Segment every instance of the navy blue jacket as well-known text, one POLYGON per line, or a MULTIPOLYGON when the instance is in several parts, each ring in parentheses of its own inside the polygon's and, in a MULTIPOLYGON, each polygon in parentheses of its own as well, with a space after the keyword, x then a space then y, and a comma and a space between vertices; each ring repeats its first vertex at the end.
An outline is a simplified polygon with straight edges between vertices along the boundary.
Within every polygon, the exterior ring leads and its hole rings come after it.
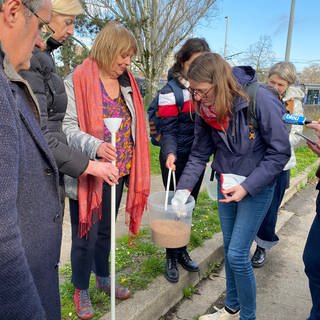
MULTIPOLYGON (((281 119, 282 116, 285 111, 278 97, 274 91, 264 86, 260 86, 257 92, 256 101, 256 111, 259 128, 256 131, 254 140, 249 140, 249 131, 245 110, 248 104, 243 98, 237 97, 234 100, 232 114, 226 134, 211 127, 207 124, 197 114, 195 129, 195 139, 189 160, 179 181, 177 189, 192 189, 203 170, 212 153, 215 153, 212 167, 218 173, 231 173, 241 175, 247 177, 241 185, 245 188, 248 193, 253 196, 259 192, 263 187, 273 182, 275 177, 280 173, 290 157, 291 153, 287 130, 281 119)), ((239 83, 243 86, 255 80, 255 75, 241 68, 235 67, 233 71, 235 76, 239 83)))
MULTIPOLYGON (((180 113, 179 112, 172 89, 168 84, 161 89, 159 95, 159 113, 161 124, 161 138, 160 142, 161 146, 161 154, 165 160, 169 153, 173 153, 178 158, 184 158, 189 156, 194 138, 195 113, 194 113, 192 101, 189 92, 176 78, 175 80, 183 91, 184 101, 184 105, 180 113)), ((168 81, 173 78, 169 70, 168 81)))
POLYGON ((52 154, 36 120, 41 118, 27 86, 7 62, 3 62, 3 55, 0 49, 0 152, 0 319, 11 320, 57 320, 61 318, 60 309, 58 266, 60 251, 62 226, 61 221, 61 208, 59 196, 58 177, 58 171, 52 154))

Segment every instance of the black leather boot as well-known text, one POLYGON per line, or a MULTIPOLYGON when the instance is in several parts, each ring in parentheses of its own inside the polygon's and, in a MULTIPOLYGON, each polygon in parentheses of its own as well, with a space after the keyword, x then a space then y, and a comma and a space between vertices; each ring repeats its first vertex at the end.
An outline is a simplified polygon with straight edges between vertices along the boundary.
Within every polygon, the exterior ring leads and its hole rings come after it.
POLYGON ((263 266, 265 262, 266 258, 266 250, 263 248, 257 245, 256 249, 253 256, 252 255, 251 262, 253 267, 258 268, 263 266))
POLYGON ((197 272, 200 270, 198 264, 190 258, 190 257, 186 249, 186 247, 181 247, 183 248, 179 248, 177 254, 177 260, 183 268, 190 272, 197 272))
POLYGON ((179 273, 178 269, 177 264, 176 252, 174 250, 170 249, 168 250, 167 248, 166 261, 165 277, 169 282, 174 283, 175 283, 179 281, 179 273))

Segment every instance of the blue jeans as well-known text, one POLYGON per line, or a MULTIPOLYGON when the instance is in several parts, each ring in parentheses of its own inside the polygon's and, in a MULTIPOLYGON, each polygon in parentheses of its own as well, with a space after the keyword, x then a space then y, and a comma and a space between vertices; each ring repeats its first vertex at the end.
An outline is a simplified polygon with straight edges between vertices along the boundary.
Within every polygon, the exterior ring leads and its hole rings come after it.
MULTIPOLYGON (((254 196, 248 195, 239 202, 223 203, 218 202, 218 208, 223 235, 225 258, 226 284, 226 306, 233 310, 241 309, 240 314, 241 320, 252 320, 256 319, 256 283, 254 274, 250 259, 250 249, 261 223, 265 216, 272 200, 274 189, 274 184, 262 188, 264 189, 254 196)), ((218 185, 218 198, 222 200, 223 196, 220 190, 220 182, 218 185)))
POLYGON ((303 255, 303 259, 305 266, 305 272, 309 280, 309 286, 311 294, 312 300, 313 305, 308 320, 320 320, 320 252, 319 248, 320 244, 320 192, 317 198, 317 213, 315 217, 312 225, 310 229, 306 244, 303 255))
POLYGON ((288 188, 290 176, 290 170, 283 171, 276 177, 274 195, 270 207, 260 227, 255 240, 257 244, 261 247, 265 249, 270 249, 278 243, 279 239, 275 232, 279 208, 281 204, 286 189, 288 188))

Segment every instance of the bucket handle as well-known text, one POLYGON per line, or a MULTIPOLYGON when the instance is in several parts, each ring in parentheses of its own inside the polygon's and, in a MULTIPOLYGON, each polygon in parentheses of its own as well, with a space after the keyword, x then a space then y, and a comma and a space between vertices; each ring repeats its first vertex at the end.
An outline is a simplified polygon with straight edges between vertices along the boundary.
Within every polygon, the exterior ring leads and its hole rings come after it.
POLYGON ((164 210, 167 211, 168 203, 169 191, 171 179, 171 174, 173 178, 173 180, 174 191, 176 191, 176 180, 175 171, 174 171, 171 169, 169 169, 168 174, 166 190, 165 201, 164 210))

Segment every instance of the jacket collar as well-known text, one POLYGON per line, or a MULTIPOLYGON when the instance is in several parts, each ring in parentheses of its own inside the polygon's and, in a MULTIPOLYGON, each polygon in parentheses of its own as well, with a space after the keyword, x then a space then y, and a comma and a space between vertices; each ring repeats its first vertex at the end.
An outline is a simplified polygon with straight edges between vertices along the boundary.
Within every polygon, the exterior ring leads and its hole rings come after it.
POLYGON ((36 98, 28 82, 21 77, 13 67, 10 62, 2 46, 1 41, 0 43, 0 64, 2 69, 3 67, 3 71, 6 76, 10 82, 16 83, 18 85, 22 87, 26 94, 27 95, 29 96, 30 104, 31 109, 38 122, 40 122, 40 110, 37 99, 36 98))

